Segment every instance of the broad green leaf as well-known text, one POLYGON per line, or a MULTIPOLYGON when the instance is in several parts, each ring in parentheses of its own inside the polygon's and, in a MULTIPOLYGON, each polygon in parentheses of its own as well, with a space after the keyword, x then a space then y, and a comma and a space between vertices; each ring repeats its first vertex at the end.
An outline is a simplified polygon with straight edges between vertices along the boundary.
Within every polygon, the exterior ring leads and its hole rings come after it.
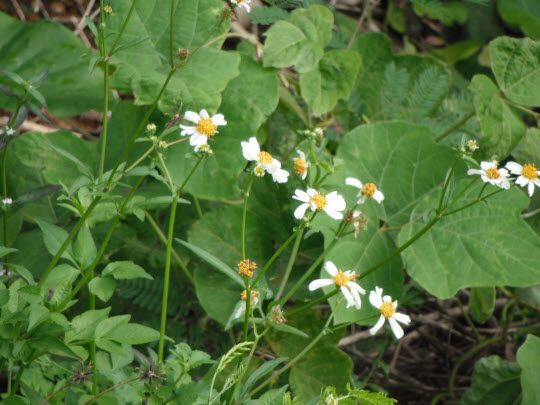
MULTIPOLYGON (((81 56, 92 53, 71 30, 62 25, 43 19, 33 23, 16 20, 6 14, 0 13, 0 58, 3 70, 15 72, 27 81, 32 81, 43 71, 47 70, 47 77, 39 88, 39 92, 43 94, 49 110, 53 115, 64 117, 74 116, 92 109, 98 110, 102 108, 103 102, 103 74, 98 71, 89 74, 87 63, 81 56)), ((4 94, 0 92, 0 104, 15 111, 16 100, 12 99, 8 102, 4 94)))
MULTIPOLYGON (((36 221, 41 230, 43 235, 43 240, 47 249, 52 256, 56 255, 60 248, 68 237, 68 232, 62 228, 52 224, 42 221, 36 221)), ((71 242, 63 253, 61 257, 68 259, 72 262, 77 263, 73 256, 71 242)))
MULTIPOLYGON (((133 91, 136 105, 151 104, 158 94, 170 71, 169 20, 170 7, 162 7, 153 2, 138 2, 119 44, 121 46, 143 36, 149 36, 150 39, 140 43, 135 47, 126 48, 113 55, 110 62, 118 67, 112 78, 113 86, 123 91, 133 91)), ((185 104, 191 110, 199 110, 204 108, 214 112, 221 103, 220 93, 225 87, 228 81, 238 75, 238 56, 233 53, 219 50, 221 41, 212 47, 203 47, 175 72, 162 97, 160 106, 185 104)), ((189 1, 176 2, 173 44, 173 63, 177 64, 176 50, 184 47, 193 53, 209 35, 213 38, 227 31, 229 26, 228 22, 223 23, 217 31, 213 32, 220 19, 224 4, 218 0, 195 0, 189 1)), ((116 0, 109 2, 115 13, 108 18, 107 27, 113 32, 119 32, 124 22, 131 5, 129 2, 116 0)))
POLYGON ((160 335, 159 331, 153 329, 139 324, 126 324, 118 328, 113 330, 109 333, 107 333, 106 338, 118 342, 132 345, 148 343, 154 341, 159 340, 160 335))
POLYGON ((540 360, 540 338, 529 334, 524 344, 518 349, 517 356, 517 361, 522 370, 521 375, 521 385, 523 393, 522 401, 522 405, 534 405, 539 403, 540 399, 540 387, 538 383, 540 380, 540 370, 538 367, 540 360))
POLYGON ((10 293, 9 290, 5 289, 0 289, 0 307, 4 306, 5 304, 9 302, 10 293))
POLYGON ((128 261, 119 261, 117 262, 113 262, 108 264, 102 272, 102 276, 111 276, 118 280, 123 279, 144 278, 148 279, 153 280, 153 277, 146 272, 143 268, 136 264, 132 262, 128 261))
POLYGON ((107 339, 109 335, 113 333, 118 329, 122 329, 126 325, 127 325, 132 315, 119 315, 108 318, 101 321, 97 326, 95 330, 95 339, 98 340, 107 339))
POLYGON ((103 302, 107 302, 112 296, 115 290, 116 284, 115 280, 111 277, 98 277, 93 278, 88 284, 90 292, 100 298, 103 302))
POLYGON ((27 269, 23 266, 16 264, 10 263, 6 263, 5 266, 12 270, 10 272, 19 274, 29 285, 35 285, 36 283, 33 274, 27 269))
POLYGON ((346 50, 334 50, 325 53, 321 60, 320 60, 316 69, 300 75, 300 86, 302 95, 312 109, 315 115, 320 115, 332 110, 339 99, 347 99, 349 96, 355 82, 357 73, 360 66, 360 59, 355 52, 346 50))
POLYGON ((74 257, 79 264, 82 270, 87 269, 91 265, 95 258, 97 254, 97 249, 94 242, 91 231, 87 225, 83 225, 81 228, 73 245, 73 253, 74 257))
POLYGON ((69 283, 73 282, 80 272, 79 270, 69 265, 64 263, 56 266, 52 269, 49 275, 41 287, 42 291, 42 295, 46 291, 48 291, 52 288, 59 286, 63 282, 67 281, 69 283))
POLYGON ((440 20, 444 25, 451 25, 454 21, 462 25, 467 19, 467 9, 464 4, 457 1, 453 1, 442 3, 437 1, 423 0, 411 0, 414 12, 421 17, 426 16, 430 18, 440 20))
MULTIPOLYGON (((239 76, 231 81, 223 93, 223 101, 219 111, 224 115, 227 125, 219 128, 219 133, 214 136, 210 144, 214 154, 203 159, 200 165, 187 185, 185 189, 201 198, 215 199, 224 198, 233 198, 238 195, 238 177, 247 162, 243 156, 240 141, 246 141, 255 134, 263 122, 276 108, 278 101, 278 81, 274 70, 263 68, 249 57, 242 56, 239 76)), ((197 160, 186 158, 186 154, 192 153, 193 148, 188 142, 183 142, 167 149, 164 154, 169 172, 177 185, 181 185, 197 160)))
POLYGON ((529 38, 520 39, 505 37, 499 37, 489 43, 489 47, 492 64, 492 69, 500 88, 509 99, 517 103, 533 106, 540 106, 540 42, 534 41, 529 38))
POLYGON ((518 25, 526 35, 540 40, 540 3, 535 0, 497 0, 497 6, 499 13, 504 20, 510 24, 518 25))
POLYGON ((79 340, 86 340, 93 339, 96 328, 98 324, 107 318, 111 308, 108 308, 97 310, 90 310, 74 317, 71 323, 72 328, 66 332, 65 339, 67 343, 73 342, 79 340))
POLYGON ((521 140, 519 144, 512 153, 512 155, 517 161, 526 162, 534 162, 540 160, 540 129, 535 127, 531 127, 527 129, 525 136, 521 140))
MULTIPOLYGON (((423 199, 426 194, 438 192, 444 181, 447 172, 457 157, 450 148, 435 144, 428 129, 409 123, 393 122, 359 126, 347 134, 340 145, 337 154, 343 165, 343 177, 351 176, 360 180, 364 184, 372 181, 385 197, 379 208, 379 216, 391 226, 399 226, 408 222, 410 213, 417 203, 423 199)), ((355 195, 361 190, 347 185, 348 194, 355 195)), ((375 200, 368 200, 366 204, 375 204, 375 200)))
POLYGON ((515 363, 511 363, 502 359, 498 356, 494 356, 484 357, 477 362, 473 373, 471 386, 464 394, 461 401, 461 405, 481 405, 485 404, 500 405, 512 404, 519 395, 521 390, 519 382, 521 372, 519 367, 515 363))
POLYGON ((519 116, 513 111, 511 107, 500 98, 499 91, 495 84, 487 76, 481 75, 475 75, 468 89, 472 93, 475 110, 479 121, 483 136, 480 141, 482 156, 488 159, 495 155, 500 159, 506 158, 518 143, 525 133, 525 125, 519 116))
MULTIPOLYGON (((522 287, 536 284, 540 278, 540 237, 520 218, 520 213, 529 203, 529 199, 519 190, 513 188, 488 199, 486 203, 479 203, 473 206, 443 218, 408 248, 402 254, 409 275, 431 294, 443 299, 451 297, 461 288, 469 287, 510 286, 522 287)), ((403 227, 398 236, 398 244, 402 245, 425 226, 428 218, 423 218, 437 202, 435 197, 418 206, 411 217, 411 222, 403 227)), ((469 188, 455 208, 476 200, 483 185, 478 184, 469 188)), ((467 179, 456 183, 454 194, 458 193, 471 179, 467 179)), ((495 191, 495 186, 487 186, 485 194, 495 191)))
POLYGON ((278 21, 265 32, 266 39, 264 49, 264 66, 285 67, 294 65, 297 72, 302 73, 308 72, 314 69, 324 53, 324 48, 330 40, 333 21, 332 13, 325 7, 316 5, 306 9, 297 9, 292 12, 288 21, 278 21))
POLYGON ((28 307, 29 313, 28 322, 28 331, 32 331, 35 327, 49 318, 49 310, 41 304, 34 304, 28 307))
POLYGON ((486 287, 482 288, 472 288, 469 298, 469 306, 471 314, 476 321, 483 324, 486 320, 490 318, 493 312, 495 305, 496 292, 494 287, 486 287))

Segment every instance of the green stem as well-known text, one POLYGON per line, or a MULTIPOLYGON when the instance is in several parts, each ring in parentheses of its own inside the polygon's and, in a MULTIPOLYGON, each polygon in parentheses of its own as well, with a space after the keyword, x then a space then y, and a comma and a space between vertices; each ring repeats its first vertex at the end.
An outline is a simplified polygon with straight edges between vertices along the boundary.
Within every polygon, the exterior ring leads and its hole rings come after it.
POLYGON ((480 177, 476 177, 470 181, 468 185, 463 188, 454 199, 445 209, 445 211, 446 211, 452 207, 465 193, 479 178, 480 177))
POLYGON ((286 269, 284 276, 280 285, 277 293, 275 299, 277 301, 279 300, 284 290, 291 273, 293 267, 296 260, 300 244, 301 243, 305 228, 301 228, 296 237, 291 254, 286 269))
POLYGON ((316 345, 321 338, 326 334, 328 327, 333 318, 334 313, 332 312, 327 321, 325 325, 319 334, 296 356, 285 366, 282 368, 275 374, 270 377, 261 384, 256 388, 247 394, 248 398, 252 396, 274 380, 280 375, 286 371, 290 368, 309 351, 312 347, 316 345))
POLYGON ((241 241, 242 259, 246 261, 245 242, 245 230, 246 226, 247 208, 248 199, 251 187, 254 179, 254 175, 250 175, 247 180, 244 190, 244 198, 243 209, 242 222, 241 237, 241 241))
POLYGON ((440 196, 439 203, 437 210, 437 214, 440 214, 443 204, 447 189, 455 170, 461 159, 461 157, 458 157, 454 163, 446 179, 440 196))
POLYGON ((162 299, 161 321, 160 324, 160 336, 158 350, 158 363, 163 362, 164 341, 167 315, 168 293, 169 288, 170 270, 172 246, 176 211, 178 200, 178 196, 176 193, 173 198, 169 219, 169 223, 167 243, 165 268, 163 288, 162 299))
MULTIPOLYGON (((90 355, 92 375, 92 394, 97 396, 98 392, 97 367, 96 360, 96 344, 93 339, 90 343, 90 355)), ((96 305, 95 295, 88 288, 89 292, 89 310, 96 310, 96 305)), ((94 269, 88 271, 89 274, 90 272, 89 279, 93 279, 94 273, 94 269)))
POLYGON ((141 157, 128 168, 125 171, 125 173, 128 173, 136 167, 155 149, 155 145, 154 145, 148 149, 141 157))
POLYGON ((299 231, 300 233, 300 230, 298 230, 292 234, 286 241, 274 254, 266 264, 263 269, 259 272, 257 276, 251 284, 252 288, 257 285, 258 281, 262 278, 271 265, 281 253, 296 236, 299 231))
MULTIPOLYGON (((7 152, 7 144, 3 151, 2 171, 3 191, 3 198, 6 199, 7 197, 7 176, 6 172, 7 152)), ((9 248, 8 233, 8 214, 7 210, 3 212, 3 228, 4 246, 9 248)), ((5 264, 9 263, 8 255, 4 255, 4 262, 5 264)))
POLYGON ((79 219, 58 251, 51 261, 41 277, 41 278, 37 286, 41 288, 43 284, 46 280, 53 268, 54 268, 64 252, 77 234, 82 225, 83 225, 94 209, 102 198, 101 196, 97 196, 79 219))
POLYGON ((440 135, 435 139, 435 142, 440 142, 453 132, 461 127, 470 119, 475 115, 475 111, 471 111, 453 126, 451 127, 440 135))
POLYGON ((105 60, 104 65, 104 97, 103 120, 103 127, 102 132, 100 137, 101 145, 100 159, 99 174, 98 178, 101 182, 103 174, 105 161, 108 127, 108 119, 109 97, 109 65, 108 60, 105 60))
POLYGON ((458 370, 463 363, 465 361, 479 351, 488 346, 499 341, 504 337, 501 336, 496 336, 480 343, 472 348, 460 357, 453 368, 449 377, 449 384, 448 384, 450 396, 454 399, 455 398, 454 387, 455 379, 458 370))
POLYGON ((59 393, 66 388, 75 382, 74 380, 70 380, 67 384, 64 385, 53 393, 39 404, 42 405, 46 404, 49 400, 53 398, 59 393))
POLYGON ((161 153, 158 153, 158 159, 159 159, 164 171, 167 178, 167 179, 171 193, 175 194, 176 195, 177 194, 174 188, 173 180, 171 176, 165 163, 161 153))
POLYGON ((111 48, 111 51, 108 53, 112 56, 116 50, 116 48, 129 22, 135 8, 136 4, 138 0, 132 0, 130 9, 127 16, 116 39, 111 48))
POLYGON ((478 203, 483 201, 492 196, 500 192, 504 191, 504 189, 500 189, 498 190, 493 192, 489 194, 470 203, 466 204, 466 205, 456 209, 449 212, 443 213, 443 216, 447 216, 463 210, 478 203))
MULTIPOLYGON (((148 211, 145 210, 144 212, 147 219, 157 234, 160 240, 167 246, 167 239, 165 235, 159 226, 153 218, 148 211)), ((194 285, 194 279, 184 262, 180 257, 177 252, 173 249, 172 254, 175 259, 184 273, 188 280, 194 285)))
POLYGON ((91 399, 84 403, 84 405, 87 405, 91 403, 96 399, 101 396, 121 386, 137 380, 139 380, 142 378, 140 377, 136 377, 134 378, 118 384, 106 390, 101 392, 93 397, 91 399))
POLYGON ((170 21, 170 62, 171 68, 174 68, 174 29, 173 31, 174 25, 174 20, 175 4, 175 0, 171 0, 170 21))
POLYGON ((251 311, 251 290, 249 286, 248 278, 247 276, 243 276, 245 286, 246 294, 246 305, 244 321, 243 328, 243 341, 245 342, 247 341, 248 333, 249 322, 251 311))
POLYGON ((22 375, 27 366, 25 364, 21 364, 15 378, 13 385, 10 390, 11 394, 16 394, 19 386, 22 375))

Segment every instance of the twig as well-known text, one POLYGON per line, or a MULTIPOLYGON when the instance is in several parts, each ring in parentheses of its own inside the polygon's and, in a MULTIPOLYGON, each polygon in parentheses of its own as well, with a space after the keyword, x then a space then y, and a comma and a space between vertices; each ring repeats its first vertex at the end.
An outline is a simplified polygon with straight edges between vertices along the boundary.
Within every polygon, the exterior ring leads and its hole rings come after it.
POLYGON ((83 31, 87 24, 86 23, 86 18, 84 17, 88 16, 95 2, 95 0, 90 0, 89 3, 82 16, 74 31, 75 35, 79 35, 80 37, 80 33, 83 31))
POLYGON ((20 19, 20 20, 25 21, 26 19, 24 13, 18 3, 17 0, 11 0, 11 2, 16 12, 20 19))
POLYGON ((38 6, 42 11, 44 16, 47 20, 49 20, 51 19, 50 16, 47 11, 44 5, 41 0, 36 0, 36 2, 38 6))

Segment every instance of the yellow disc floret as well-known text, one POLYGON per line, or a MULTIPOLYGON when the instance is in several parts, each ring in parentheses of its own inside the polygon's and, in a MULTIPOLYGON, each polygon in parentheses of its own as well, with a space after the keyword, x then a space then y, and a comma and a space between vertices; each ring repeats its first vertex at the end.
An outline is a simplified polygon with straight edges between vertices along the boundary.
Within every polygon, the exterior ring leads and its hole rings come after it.
POLYGON ((360 276, 356 274, 348 275, 344 272, 340 270, 339 270, 337 274, 333 277, 334 282, 339 286, 343 286, 347 285, 348 282, 356 280, 356 279, 360 276))
POLYGON ((366 183, 363 188, 362 191, 363 194, 367 197, 368 197, 372 198, 377 189, 377 187, 372 183, 366 183))
POLYGON ((206 135, 210 137, 214 135, 215 135, 217 129, 217 125, 213 124, 212 119, 210 118, 201 118, 198 123, 196 127, 197 131, 202 134, 206 135))
POLYGON ((241 275, 245 275, 249 277, 253 277, 253 272, 257 267, 256 262, 251 262, 250 264, 249 258, 238 263, 239 274, 241 275))
POLYGON ((306 161, 300 158, 296 158, 294 161, 294 168, 296 173, 298 174, 302 174, 306 172, 307 168, 307 166, 306 161))
POLYGON ((525 164, 523 167, 522 171, 522 175, 528 179, 533 180, 539 177, 537 172, 539 170, 536 168, 534 164, 525 164))
POLYGON ((265 151, 258 153, 259 158, 259 162, 263 164, 271 164, 273 160, 272 155, 267 152, 263 152, 265 151))
POLYGON ((390 301, 387 301, 383 302, 379 309, 382 315, 387 318, 391 318, 396 312, 396 310, 393 305, 394 304, 390 301))
POLYGON ((488 178, 492 179, 496 179, 500 178, 500 174, 497 168, 490 168, 486 171, 488 178))
MULTIPOLYGON (((259 296, 259 292, 254 290, 253 289, 250 293, 251 297, 251 301, 252 303, 254 299, 259 296)), ((241 294, 241 299, 245 301, 247 301, 247 293, 245 289, 241 294)))
POLYGON ((317 210, 319 210, 319 211, 325 208, 327 204, 327 199, 325 195, 319 193, 310 199, 310 205, 311 203, 315 204, 317 210))

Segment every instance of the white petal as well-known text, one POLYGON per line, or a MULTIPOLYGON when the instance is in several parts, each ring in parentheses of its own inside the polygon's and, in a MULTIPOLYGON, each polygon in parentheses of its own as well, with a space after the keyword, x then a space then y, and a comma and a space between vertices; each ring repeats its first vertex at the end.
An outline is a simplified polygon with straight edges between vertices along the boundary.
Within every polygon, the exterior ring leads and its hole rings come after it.
POLYGON ((309 204, 305 203, 303 204, 302 204, 295 210, 294 215, 297 219, 302 219, 306 211, 309 207, 309 204))
POLYGON ((306 180, 305 179, 307 176, 307 168, 302 174, 301 176, 302 180, 306 180))
POLYGON ((534 192, 534 184, 531 180, 528 185, 528 193, 531 198, 534 192))
POLYGON ((250 8, 248 4, 244 2, 244 3, 241 4, 241 6, 245 7, 245 8, 249 14, 250 11, 250 8))
POLYGON ((393 318, 399 322, 403 324, 408 325, 410 324, 411 320, 409 316, 401 313, 396 313, 391 317, 393 318))
POLYGON ((325 264, 325 270, 333 277, 337 275, 338 274, 338 270, 334 263, 330 261, 327 261, 325 264))
POLYGON ((351 290, 354 290, 363 295, 365 295, 366 291, 356 283, 352 281, 351 281, 347 283, 347 286, 351 288, 351 290))
POLYGON ((312 196, 313 197, 318 194, 316 190, 311 188, 309 188, 307 189, 307 193, 311 199, 312 196))
POLYGON ((473 169, 469 169, 467 172, 468 175, 478 174, 479 175, 485 175, 485 171, 483 170, 473 169))
POLYGON ((509 180, 505 177, 500 177, 502 178, 496 179, 498 180, 495 184, 504 189, 509 189, 511 185, 510 184, 509 180))
POLYGON ((201 118, 196 112, 189 111, 186 111, 185 115, 184 113, 184 119, 195 123, 196 123, 197 125, 201 118))
MULTIPOLYGON (((361 299, 359 294, 357 290, 350 288, 350 290, 349 290, 355 302, 355 306, 357 309, 361 309, 361 299)), ((347 286, 351 287, 348 285, 352 283, 348 283, 347 286)))
POLYGON ((278 183, 286 183, 288 179, 289 174, 290 173, 286 171, 281 169, 279 169, 274 172, 270 174, 272 175, 274 181, 278 183))
POLYGON ((375 325, 369 330, 372 335, 375 335, 378 331, 383 325, 386 319, 382 314, 379 319, 375 325))
POLYGON ((217 114, 212 117, 212 122, 215 126, 216 125, 222 126, 227 124, 227 123, 224 119, 224 118, 223 114, 217 114))
POLYGON ((205 135, 197 133, 196 133, 190 137, 190 145, 194 146, 197 145, 202 145, 207 143, 208 137, 205 135))
POLYGON ((309 284, 308 289, 311 291, 313 291, 319 288, 331 285, 335 284, 333 283, 335 282, 331 279, 316 279, 318 280, 314 280, 309 284))
POLYGON ((389 322, 392 330, 397 339, 399 339, 404 336, 404 332, 400 325, 399 325, 395 319, 391 318, 389 318, 389 322))
POLYGON ((378 190, 377 189, 374 193, 373 197, 377 203, 381 203, 384 199, 384 197, 383 193, 378 190))
POLYGON ((269 164, 263 163, 263 167, 269 172, 272 173, 277 170, 281 168, 281 165, 279 161, 275 159, 272 159, 272 162, 269 164))
POLYGON ((324 208, 323 210, 332 218, 338 220, 342 219, 343 218, 343 214, 339 212, 332 210, 333 209, 324 208))
POLYGON ((379 309, 381 306, 383 301, 381 295, 382 295, 382 291, 383 290, 378 287, 376 287, 375 291, 371 291, 369 297, 370 303, 375 307, 379 309))
POLYGON ((496 169, 497 167, 497 162, 495 161, 486 162, 488 161, 482 161, 480 164, 481 168, 486 171, 489 169, 494 168, 496 169))
POLYGON ((310 196, 305 192, 301 190, 297 189, 295 191, 295 196, 292 198, 303 202, 308 203, 310 199, 310 196))
POLYGON ((327 208, 332 210, 341 211, 345 209, 346 207, 346 203, 343 197, 335 192, 336 191, 332 192, 326 196, 327 200, 327 208))
POLYGON ((538 179, 531 180, 536 184, 536 186, 540 187, 540 179, 536 178, 538 179))
POLYGON ((184 130, 182 130, 180 135, 183 136, 188 135, 192 135, 196 133, 197 133, 196 129, 195 127, 191 127, 180 125, 180 127, 184 130))
POLYGON ((200 111, 200 114, 201 118, 207 119, 211 117, 209 116, 208 112, 204 109, 200 111))
POLYGON ((341 286, 340 288, 347 302, 347 308, 349 308, 351 306, 356 306, 356 303, 354 299, 349 291, 345 286, 341 286))
POLYGON ((507 177, 509 176, 509 172, 505 169, 499 169, 499 174, 503 177, 507 177))
MULTIPOLYGON (((385 302, 391 302, 392 300, 391 296, 387 295, 386 295, 382 297, 382 301, 385 302)), ((382 290, 381 291, 382 293, 382 290)))
POLYGON ((516 174, 521 175, 522 173, 523 167, 517 163, 515 162, 509 162, 504 166, 508 169, 514 174, 516 174))
POLYGON ((258 143, 255 148, 255 146, 251 141, 251 139, 255 139, 251 137, 250 142, 241 142, 242 150, 244 158, 248 160, 249 161, 258 161, 259 157, 257 156, 260 150, 258 147, 258 143))
POLYGON ((302 160, 306 161, 306 156, 303 151, 299 150, 297 150, 297 152, 302 160))
POLYGON ((519 176, 515 181, 515 183, 523 187, 529 183, 529 179, 523 176, 519 176))
POLYGON ((346 177, 345 183, 346 185, 350 185, 358 188, 361 189, 363 188, 363 184, 357 179, 352 177, 348 177, 347 179, 346 177))

